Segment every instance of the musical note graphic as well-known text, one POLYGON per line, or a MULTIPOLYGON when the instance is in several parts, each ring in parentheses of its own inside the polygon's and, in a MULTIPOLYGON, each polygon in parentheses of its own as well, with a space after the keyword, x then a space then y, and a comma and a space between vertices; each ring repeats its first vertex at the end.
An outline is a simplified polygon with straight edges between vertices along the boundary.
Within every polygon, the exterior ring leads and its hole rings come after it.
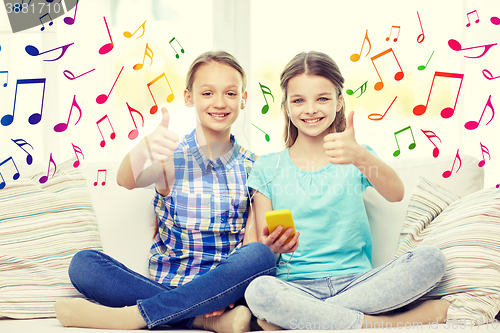
POLYGON ((452 39, 451 38, 448 42, 449 47, 453 50, 456 51, 460 51, 474 49, 484 47, 484 49, 482 53, 478 56, 473 57, 469 56, 465 56, 463 57, 470 58, 480 58, 486 54, 493 46, 497 45, 497 43, 491 44, 482 45, 473 47, 466 48, 462 48, 461 44, 456 40, 452 39))
POLYGON ((431 94, 435 78, 437 77, 454 78, 458 78, 461 80, 460 83, 453 108, 448 107, 443 109, 441 112, 441 116, 444 118, 450 118, 454 113, 460 92, 461 86, 463 82, 464 74, 441 72, 436 71, 433 78, 430 89, 427 101, 425 105, 418 105, 414 107, 413 111, 414 115, 418 116, 422 115, 426 112, 431 94))
POLYGON ((420 71, 421 71, 425 69, 429 63, 435 51, 433 51, 429 59, 426 64, 427 65, 421 65, 416 68, 420 71))
POLYGON ((54 126, 54 131, 57 132, 62 132, 66 130, 68 126, 73 107, 75 107, 78 109, 79 113, 79 117, 75 124, 76 125, 77 125, 82 116, 82 112, 80 107, 76 101, 76 96, 75 94, 73 100, 68 117, 68 119, 67 123, 59 123, 54 126))
POLYGON ((255 125, 256 124, 250 123, 265 134, 265 139, 268 143, 270 140, 270 136, 264 131, 255 125))
POLYGON ((428 130, 426 130, 420 129, 427 138, 433 144, 435 148, 433 150, 433 157, 436 158, 438 157, 439 153, 439 149, 436 145, 436 144, 430 139, 434 137, 438 139, 440 143, 442 143, 441 139, 432 131, 428 130))
POLYGON ((54 166, 54 170, 52 176, 52 177, 54 176, 57 169, 57 166, 54 160, 53 161, 52 153, 50 153, 49 163, 48 167, 47 174, 46 176, 42 176, 39 180, 39 182, 43 184, 44 183, 48 180, 48 178, 50 171, 50 165, 53 164, 54 166))
POLYGON ((65 17, 63 21, 68 25, 73 25, 76 19, 76 16, 78 4, 79 0, 76 1, 74 17, 73 18, 71 17, 65 17))
POLYGON ((135 112, 140 115, 142 122, 142 128, 144 125, 144 118, 142 114, 137 110, 133 108, 126 102, 130 115, 134 124, 135 129, 133 129, 129 132, 128 137, 130 140, 134 140, 138 136, 139 132, 135 121, 133 116, 132 112, 135 112))
POLYGON ((396 96, 383 115, 377 113, 373 113, 369 115, 368 114, 368 119, 375 121, 379 121, 383 119, 393 104, 397 98, 397 96, 396 96))
POLYGON ((271 92, 270 88, 266 87, 268 86, 263 85, 259 82, 260 87, 263 94, 263 96, 266 102, 266 105, 263 106, 261 112, 263 113, 261 114, 266 114, 269 110, 269 105, 265 95, 268 94, 273 98, 273 104, 274 102, 274 97, 272 93, 271 92))
POLYGON ((7 87, 8 83, 8 73, 9 75, 8 71, 0 71, 0 75, 1 74, 5 73, 6 75, 6 81, 3 85, 3 87, 7 87))
MULTIPOLYGON (((20 175, 19 171, 15 163, 15 162, 12 157, 12 156, 0 163, 0 167, 10 161, 13 163, 15 170, 16 168, 16 173, 14 174, 12 178, 15 180, 19 179, 20 175)), ((0 189, 3 189, 6 185, 6 183, 0 171, 0 178, 2 178, 2 182, 0 184, 0 189)))
POLYGON ((493 106, 491 102, 491 95, 490 95, 486 104, 480 117, 479 121, 468 121, 464 126, 465 128, 469 130, 473 130, 477 128, 478 127, 481 120, 487 107, 489 107, 492 112, 492 116, 491 119, 485 124, 487 125, 493 120, 495 113, 493 106))
MULTIPOLYGON (((500 188, 500 183, 496 185, 496 188, 500 188)), ((500 25, 500 22, 499 23, 500 25)))
POLYGON ((467 12, 467 16, 468 24, 467 22, 466 27, 470 27, 471 25, 469 15, 473 13, 475 13, 477 18, 475 21, 475 23, 479 23, 480 19, 479 21, 479 16, 477 12, 477 10, 473 10, 475 11, 472 11, 468 13, 467 12))
POLYGON ((77 155, 78 153, 82 155, 82 159, 84 159, 84 155, 80 147, 77 146, 72 143, 71 143, 76 156, 78 160, 73 163, 73 167, 75 168, 79 167, 80 163, 80 161, 78 155, 77 155))
POLYGON ((132 35, 129 31, 126 31, 123 33, 124 37, 129 38, 131 38, 138 30, 142 28, 142 34, 135 39, 137 39, 143 36, 145 32, 145 26, 147 19, 132 35))
POLYGON ((500 18, 496 17, 491 17, 490 20, 492 24, 496 25, 500 25, 500 18))
POLYGON ((388 37, 386 37, 386 41, 389 41, 392 33, 393 28, 397 29, 398 31, 397 36, 392 40, 395 42, 397 42, 398 38, 399 38, 400 30, 401 27, 399 26, 395 26, 393 24, 390 30, 390 33, 388 37))
POLYGON ((459 165, 456 171, 456 173, 460 170, 461 164, 461 159, 459 155, 459 149, 457 149, 457 152, 454 160, 453 163, 451 170, 446 170, 448 171, 443 172, 442 176, 444 177, 442 178, 449 178, 451 175, 454 168, 455 163, 458 158, 460 164, 459 165))
POLYGON ((99 174, 102 172, 104 172, 104 181, 100 184, 103 186, 105 186, 106 182, 107 174, 107 169, 99 169, 97 172, 97 178, 95 182, 94 181, 94 186, 97 186, 98 184, 99 178, 99 174))
POLYGON ((107 95, 106 94, 102 94, 100 95, 96 98, 96 102, 99 104, 102 104, 106 102, 114 87, 124 68, 124 66, 123 65, 120 71, 111 88, 111 89, 107 95))
POLYGON ((14 104, 13 111, 12 115, 7 115, 3 116, 0 122, 3 126, 7 126, 11 124, 14 120, 17 95, 17 91, 18 85, 23 84, 36 84, 43 83, 43 89, 41 103, 41 109, 40 113, 33 113, 28 119, 30 124, 34 125, 40 122, 42 117, 43 107, 45 88, 46 78, 40 78, 38 79, 18 79, 16 85, 14 100, 14 104))
POLYGON ((355 53, 350 56, 350 60, 353 62, 357 62, 359 60, 362 53, 365 41, 367 41, 369 46, 369 48, 367 54, 366 53, 365 58, 369 53, 371 49, 371 44, 370 40, 368 36, 368 30, 367 28, 363 41, 361 49, 359 54, 355 53))
POLYGON ((63 57, 69 47, 75 43, 71 43, 54 49, 43 52, 40 53, 38 49, 34 46, 30 45, 28 45, 25 47, 25 51, 30 55, 32 56, 36 56, 50 52, 55 50, 62 49, 62 52, 60 56, 54 59, 50 60, 42 60, 45 61, 55 61, 63 57))
POLYGON ((399 67, 400 71, 395 74, 394 78, 397 82, 404 78, 404 73, 394 52, 392 48, 390 48, 370 58, 375 69, 380 80, 380 81, 375 84, 373 88, 377 91, 380 91, 384 86, 384 84, 379 72, 375 64, 374 60, 375 60, 389 53, 392 53, 399 67))
POLYGON ((51 18, 49 13, 45 13, 47 14, 42 15, 39 19, 42 25, 41 31, 44 31, 45 29, 45 27, 43 23, 42 18, 45 18, 43 17, 48 16, 50 20, 49 26, 52 26, 53 24, 53 22, 51 18))
POLYGON ((394 132, 394 134, 398 149, 394 151, 393 156, 396 157, 400 155, 401 151, 400 152, 400 147, 398 142, 397 135, 407 130, 411 130, 410 131, 413 141, 409 146, 408 148, 411 150, 413 150, 416 146, 416 144, 411 127, 412 126, 408 126, 398 131, 394 132))
POLYGON ((488 156, 490 161, 491 160, 491 156, 489 152, 489 149, 480 142, 481 151, 482 155, 482 159, 483 158, 478 164, 479 167, 483 167, 485 164, 485 158, 484 154, 485 152, 488 156))
POLYGON ((361 89, 360 95, 355 98, 359 98, 366 90, 368 81, 366 81, 358 88, 354 91, 350 90, 352 89, 347 89, 345 94, 352 95, 356 92, 361 89))
POLYGON ((152 65, 153 61, 153 52, 149 47, 147 42, 146 44, 145 51, 142 63, 135 64, 133 67, 134 70, 139 70, 143 68, 144 63, 146 55, 151 59, 150 67, 152 65))
POLYGON ((174 99, 174 94, 167 77, 166 76, 164 72, 157 77, 153 80, 147 84, 148 89, 152 97, 155 104, 155 105, 151 107, 150 112, 151 114, 155 114, 158 110, 158 106, 156 101, 151 90, 150 86, 157 82, 160 78, 164 77, 166 80, 171 92, 167 97, 166 100, 169 103, 173 101, 174 99))
POLYGON ((172 48, 176 54, 175 56, 178 60, 179 59, 179 55, 178 53, 172 45, 171 43, 175 40, 177 42, 181 49, 181 53, 184 53, 185 52, 183 48, 179 42, 176 38, 177 37, 173 37, 169 42, 169 44, 172 48))
POLYGON ((100 123, 105 119, 107 119, 111 128, 112 132, 110 135, 110 137, 113 141, 115 139, 116 135, 116 134, 109 118, 108 115, 106 115, 96 122, 96 124, 97 126, 102 138, 102 141, 100 142, 100 146, 103 147, 105 146, 105 141, 104 137, 100 128, 100 123))
POLYGON ((114 45, 107 23, 105 17, 103 17, 110 40, 110 43, 108 43, 102 46, 99 50, 99 54, 103 55, 108 53, 109 52, 113 49, 114 45))
POLYGON ((87 72, 75 77, 73 73, 72 72, 68 70, 64 70, 63 72, 64 76, 70 80, 73 80, 82 76, 95 70, 95 68, 87 72))
POLYGON ((485 78, 489 80, 491 80, 495 79, 500 78, 500 76, 494 77, 493 76, 491 72, 489 70, 485 69, 482 72, 485 78))
POLYGON ((418 35, 417 40, 418 43, 422 43, 423 42, 425 38, 425 34, 424 33, 422 24, 420 18, 418 11, 417 10, 417 14, 421 29, 422 33, 418 35))
POLYGON ((26 145, 30 146, 34 151, 34 148, 27 142, 23 139, 11 139, 15 144, 19 146, 27 155, 26 159, 26 163, 29 165, 31 165, 33 161, 33 156, 22 147, 22 146, 26 145))

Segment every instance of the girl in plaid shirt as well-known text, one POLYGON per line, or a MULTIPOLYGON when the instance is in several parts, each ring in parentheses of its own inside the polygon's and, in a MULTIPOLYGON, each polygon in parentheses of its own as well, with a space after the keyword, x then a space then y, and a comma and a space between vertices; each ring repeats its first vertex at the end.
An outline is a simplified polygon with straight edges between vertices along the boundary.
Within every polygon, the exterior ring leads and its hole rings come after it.
POLYGON ((233 56, 225 52, 208 52, 199 56, 190 67, 184 93, 185 105, 195 107, 197 119, 195 130, 180 140, 168 127, 169 113, 162 107, 162 120, 157 129, 143 139, 124 159, 118 172, 117 183, 129 189, 156 184, 156 191, 153 204, 157 217, 158 227, 150 255, 150 279, 137 274, 101 252, 86 250, 76 254, 69 268, 69 275, 76 289, 99 305, 79 298, 56 302, 55 308, 58 319, 65 326, 122 329, 150 328, 165 324, 182 328, 199 328, 225 333, 250 331, 251 312, 244 305, 225 311, 226 307, 233 308, 235 302, 243 298, 245 289, 254 278, 264 275, 275 275, 275 256, 265 244, 251 241, 251 235, 245 231, 249 213, 250 199, 246 181, 257 156, 238 145, 230 130, 247 100, 245 72, 233 56), (152 163, 150 167, 144 168, 148 158, 152 163))

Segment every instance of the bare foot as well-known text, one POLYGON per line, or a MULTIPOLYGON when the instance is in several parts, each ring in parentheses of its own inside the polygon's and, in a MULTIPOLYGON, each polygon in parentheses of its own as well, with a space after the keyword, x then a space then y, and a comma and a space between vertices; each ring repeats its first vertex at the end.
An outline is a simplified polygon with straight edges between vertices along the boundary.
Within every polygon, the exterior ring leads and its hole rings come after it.
POLYGON ((245 306, 241 305, 229 310, 227 310, 221 315, 209 317, 205 317, 205 315, 197 316, 193 325, 193 327, 213 331, 219 333, 241 333, 250 331, 251 313, 249 309, 245 306))
POLYGON ((276 325, 270 323, 265 320, 259 319, 257 319, 257 322, 260 327, 265 331, 279 331, 284 329, 276 325))

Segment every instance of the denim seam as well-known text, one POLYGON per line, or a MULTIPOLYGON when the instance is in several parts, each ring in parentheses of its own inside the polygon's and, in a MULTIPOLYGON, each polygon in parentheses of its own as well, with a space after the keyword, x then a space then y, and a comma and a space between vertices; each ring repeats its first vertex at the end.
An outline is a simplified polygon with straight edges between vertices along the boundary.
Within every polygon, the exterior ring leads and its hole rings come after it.
POLYGON ((252 280, 262 275, 267 275, 271 272, 276 270, 276 267, 273 267, 252 276, 239 283, 228 289, 202 302, 196 304, 184 310, 158 320, 150 324, 148 324, 148 328, 151 328, 155 326, 160 325, 174 318, 192 310, 213 300, 217 299, 234 290, 238 288, 249 280, 252 280))
POLYGON ((141 315, 145 321, 149 329, 150 329, 154 327, 150 319, 147 314, 143 308, 141 301, 142 300, 138 300, 137 303, 139 310, 141 315))

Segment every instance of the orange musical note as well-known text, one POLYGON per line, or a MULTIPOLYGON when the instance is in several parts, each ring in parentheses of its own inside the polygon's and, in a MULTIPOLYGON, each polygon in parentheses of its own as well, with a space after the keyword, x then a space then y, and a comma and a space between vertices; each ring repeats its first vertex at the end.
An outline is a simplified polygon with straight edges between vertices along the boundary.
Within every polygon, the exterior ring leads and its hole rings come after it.
POLYGON ((270 88, 266 87, 268 86, 263 85, 259 82, 260 87, 263 94, 263 96, 266 102, 266 105, 263 106, 261 112, 263 113, 261 114, 266 114, 269 110, 269 105, 265 95, 268 94, 273 98, 273 104, 274 102, 274 97, 272 93, 271 92, 270 88), (266 92, 265 90, 266 88, 266 92))
POLYGON ((479 121, 468 121, 464 126, 465 128, 469 130, 473 130, 477 128, 478 127, 481 120, 487 107, 489 107, 492 112, 492 116, 491 119, 485 124, 487 125, 493 120, 495 113, 493 106, 491 102, 491 95, 490 95, 486 104, 480 117, 479 121))
MULTIPOLYGON (((15 170, 16 168, 16 173, 14 173, 13 178, 15 180, 17 180, 20 176, 20 174, 15 162, 11 156, 2 162, 0 163, 0 167, 10 161, 13 163, 15 170)), ((6 185, 6 183, 0 171, 0 178, 2 178, 2 182, 0 184, 0 189, 3 189, 6 185)))
POLYGON ((31 165, 33 161, 33 159, 32 155, 25 150, 22 146, 27 145, 31 147, 34 151, 34 148, 27 142, 23 139, 11 139, 15 144, 19 146, 23 151, 27 153, 26 161, 28 165, 31 165))
POLYGON ((169 44, 172 48, 176 54, 175 56, 178 60, 179 59, 179 55, 178 53, 172 45, 171 43, 175 40, 177 42, 181 49, 181 53, 184 53, 185 52, 178 40, 175 37, 170 40, 169 44))
POLYGON ((396 73, 394 77, 396 81, 399 81, 404 78, 404 73, 394 52, 392 48, 390 48, 370 58, 375 69, 380 80, 381 81, 377 82, 374 86, 374 89, 377 91, 381 90, 384 86, 384 84, 379 72, 375 64, 374 60, 375 60, 389 53, 392 53, 400 69, 400 71, 396 73))
POLYGON ((359 54, 355 53, 350 56, 350 60, 353 62, 357 62, 360 58, 364 45, 365 41, 367 41, 369 46, 369 48, 367 54, 366 53, 365 58, 369 53, 371 49, 371 44, 370 40, 368 36, 368 30, 367 28, 363 41, 361 49, 359 54))
POLYGON ((479 21, 479 17, 477 11, 478 10, 473 10, 475 11, 472 11, 468 13, 467 12, 467 16, 468 24, 467 22, 466 27, 470 27, 471 23, 470 22, 469 15, 473 13, 475 13, 477 18, 475 21, 475 23, 479 23, 480 19, 479 21))
POLYGON ((428 130, 425 130, 421 129, 421 130, 427 138, 433 144, 435 148, 433 150, 433 157, 436 158, 438 157, 439 153, 439 149, 436 145, 431 139, 431 138, 435 137, 440 141, 438 142, 442 143, 441 139, 432 131, 428 130))
POLYGON ((142 122, 142 128, 144 125, 144 118, 142 114, 137 110, 133 108, 126 102, 129 112, 135 127, 135 129, 133 129, 129 132, 128 137, 130 140, 134 140, 138 136, 139 132, 136 123, 132 114, 132 112, 135 112, 139 114, 141 118, 142 122))
POLYGON ((352 89, 347 89, 345 94, 352 95, 359 90, 361 90, 360 95, 355 98, 359 98, 366 90, 368 81, 367 81, 358 88, 354 91, 350 90, 352 89))
POLYGON ((48 177, 50 169, 50 165, 53 164, 54 166, 54 170, 52 176, 52 177, 54 176, 57 169, 57 167, 55 161, 53 160, 52 153, 50 153, 49 165, 48 166, 47 174, 46 176, 42 176, 39 180, 39 182, 43 184, 44 183, 48 180, 48 177))
POLYGON ((77 125, 82 116, 82 112, 80 107, 76 101, 76 95, 74 95, 73 101, 71 106, 69 114, 67 123, 58 123, 58 124, 54 126, 54 131, 57 132, 62 132, 66 130, 68 126, 73 107, 75 107, 78 109, 79 113, 79 117, 75 124, 76 125, 77 125))
POLYGON ((103 94, 99 95, 96 99, 96 101, 98 104, 102 104, 106 102, 114 87, 124 68, 124 66, 123 65, 120 71, 111 88, 110 92, 106 95, 107 94, 103 94))
POLYGON ((489 80, 491 80, 495 79, 500 78, 500 76, 494 77, 493 76, 491 72, 489 70, 485 69, 482 72, 485 78, 489 80))
POLYGON ((251 123, 251 124, 265 134, 265 139, 268 143, 270 140, 270 136, 264 131, 255 125, 256 124, 251 123))
POLYGON ((153 61, 153 52, 149 47, 147 42, 146 44, 145 51, 142 63, 135 64, 133 67, 134 70, 138 70, 142 69, 144 64, 145 58, 147 55, 151 60, 150 66, 152 65, 153 61))
POLYGON ((115 139, 116 135, 116 134, 109 118, 108 115, 106 115, 96 122, 97 126, 102 138, 102 141, 100 142, 100 146, 103 147, 105 146, 105 141, 104 137, 100 128, 100 123, 105 119, 107 119, 111 128, 112 132, 110 135, 110 137, 113 141, 115 139))
POLYGON ((45 27, 43 23, 42 18, 45 18, 43 17, 48 16, 50 20, 49 26, 52 26, 53 24, 53 22, 49 13, 45 13, 47 14, 42 15, 39 19, 42 25, 41 31, 44 31, 45 29, 45 27))
POLYGON ((418 35, 417 40, 418 43, 422 43, 423 42, 425 38, 425 34, 424 33, 422 24, 420 18, 418 11, 417 10, 417 14, 419 21, 422 33, 418 35))
POLYGON ((481 151, 482 155, 482 159, 483 158, 478 164, 479 167, 483 167, 485 164, 485 158, 484 154, 485 152, 488 156, 490 161, 491 160, 491 156, 489 152, 489 149, 480 142, 481 151))
POLYGON ((84 159, 84 155, 81 149, 82 148, 80 148, 72 143, 71 142, 74 151, 77 158, 77 162, 76 160, 73 164, 74 168, 76 168, 80 165, 80 161, 78 155, 77 155, 78 153, 82 155, 82 159, 84 159))
POLYGON ((126 31, 123 33, 124 37, 129 38, 131 38, 138 30, 142 28, 142 34, 135 39, 137 39, 143 36, 145 32, 145 25, 147 21, 147 19, 132 35, 129 31, 126 31))
POLYGON ((45 88, 46 78, 40 78, 38 79, 18 79, 16 85, 14 100, 14 104, 13 111, 12 115, 8 114, 3 116, 0 122, 3 126, 7 126, 11 124, 14 120, 18 86, 20 84, 36 84, 43 83, 43 87, 41 103, 41 109, 40 113, 33 113, 28 119, 30 124, 34 125, 40 122, 42 117, 43 107, 45 88))
POLYGON ((437 77, 454 78, 458 78, 461 80, 456 97, 455 103, 453 108, 448 107, 443 109, 441 112, 441 116, 444 118, 450 118, 454 113, 460 92, 461 86, 463 82, 464 74, 451 73, 443 72, 438 72, 436 71, 432 80, 430 89, 427 101, 425 105, 417 105, 413 110, 414 115, 418 116, 422 115, 426 112, 431 94, 435 78, 437 77))
POLYGON ((73 73, 72 72, 68 70, 64 70, 63 73, 64 76, 70 80, 73 80, 82 76, 95 70, 95 68, 87 72, 75 77, 73 73))
POLYGON ((174 99, 174 94, 167 77, 166 76, 164 72, 157 77, 153 80, 147 84, 148 89, 152 97, 155 104, 155 105, 151 107, 150 112, 151 114, 155 114, 158 110, 158 106, 156 101, 151 90, 150 86, 157 82, 160 78, 164 77, 166 80, 171 92, 167 97, 166 100, 169 103, 173 101, 174 99))
POLYGON ((99 54, 103 55, 109 52, 113 49, 114 45, 107 23, 105 17, 103 17, 110 40, 110 43, 108 43, 102 46, 99 50, 99 54))
POLYGON ((457 152, 454 160, 453 163, 451 170, 443 172, 442 176, 444 177, 442 178, 449 178, 451 175, 454 168, 455 163, 458 158, 460 164, 459 165, 457 169, 456 173, 460 170, 461 164, 461 159, 459 155, 459 149, 457 149, 457 152))
POLYGON ((393 156, 395 157, 399 156, 401 152, 400 149, 397 137, 397 135, 407 130, 411 130, 410 131, 413 141, 409 146, 408 148, 411 150, 412 150, 416 147, 416 143, 414 137, 411 127, 412 126, 408 126, 398 131, 394 132, 394 134, 398 149, 394 151, 393 156))
POLYGON ((69 47, 75 43, 71 43, 66 45, 43 52, 40 52, 36 47, 31 45, 27 45, 25 48, 25 50, 28 54, 32 56, 36 56, 50 52, 55 50, 62 49, 62 52, 60 56, 54 59, 50 60, 42 60, 45 61, 55 61, 63 57, 69 47))
POLYGON ((105 186, 106 182, 107 174, 107 170, 105 169, 99 169, 97 172, 97 178, 95 182, 94 181, 94 186, 97 186, 99 180, 99 176, 100 172, 104 172, 104 181, 100 184, 103 186, 105 186))
POLYGON ((392 33, 393 28, 398 29, 398 31, 397 35, 393 40, 394 42, 398 42, 397 41, 399 37, 400 29, 401 27, 400 26, 396 26, 392 25, 389 36, 387 38, 386 36, 386 41, 389 41, 390 39, 390 37, 392 33))
POLYGON ((65 17, 63 21, 68 25, 73 25, 76 19, 76 16, 78 4, 79 0, 76 1, 74 17, 73 18, 71 17, 65 17))
POLYGON ((383 119, 393 104, 397 98, 397 96, 396 96, 383 115, 377 113, 373 113, 369 115, 368 114, 368 119, 375 121, 379 121, 383 119))
POLYGON ((470 58, 479 58, 485 55, 493 46, 497 45, 497 43, 491 44, 482 45, 473 47, 466 48, 462 48, 461 44, 456 40, 452 39, 451 38, 448 42, 449 47, 453 50, 456 51, 460 51, 474 49, 484 47, 484 49, 482 53, 478 56, 473 57, 469 56, 465 56, 463 57, 470 58))

